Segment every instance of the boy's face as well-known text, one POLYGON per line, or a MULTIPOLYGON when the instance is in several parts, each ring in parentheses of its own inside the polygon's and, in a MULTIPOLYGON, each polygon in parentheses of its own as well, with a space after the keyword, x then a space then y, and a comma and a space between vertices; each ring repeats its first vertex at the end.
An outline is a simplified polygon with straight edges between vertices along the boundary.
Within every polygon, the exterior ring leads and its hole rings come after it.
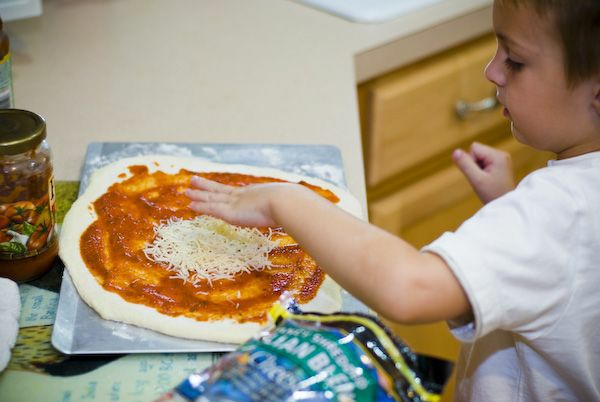
POLYGON ((516 6, 501 5, 495 0, 494 7, 494 27, 498 40, 497 52, 486 68, 486 77, 496 85, 498 98, 504 107, 504 115, 510 120, 513 134, 519 141, 538 149, 555 152, 560 159, 600 149, 600 117, 591 105, 598 90, 598 80, 587 80, 573 87, 568 86, 564 69, 562 48, 550 16, 540 17, 531 6, 516 6))

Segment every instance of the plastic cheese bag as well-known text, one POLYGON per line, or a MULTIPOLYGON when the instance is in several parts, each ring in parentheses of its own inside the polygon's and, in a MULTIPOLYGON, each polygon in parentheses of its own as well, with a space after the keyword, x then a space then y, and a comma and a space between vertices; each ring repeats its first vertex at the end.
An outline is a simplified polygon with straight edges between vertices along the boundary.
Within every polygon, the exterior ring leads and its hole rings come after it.
POLYGON ((233 352, 227 354, 204 372, 192 374, 174 389, 157 400, 157 402, 178 401, 229 401, 233 402, 300 401, 338 401, 342 402, 359 401, 439 401, 442 388, 451 371, 451 363, 446 361, 413 353, 408 347, 395 337, 375 318, 367 315, 338 313, 329 315, 301 312, 291 298, 282 298, 270 312, 273 324, 233 352))

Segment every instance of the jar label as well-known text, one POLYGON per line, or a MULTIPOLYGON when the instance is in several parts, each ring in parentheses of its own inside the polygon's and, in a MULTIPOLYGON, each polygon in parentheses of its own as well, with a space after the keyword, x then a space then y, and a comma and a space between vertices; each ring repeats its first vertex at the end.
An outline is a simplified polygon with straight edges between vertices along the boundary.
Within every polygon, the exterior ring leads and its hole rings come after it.
POLYGON ((13 100, 12 87, 11 64, 10 52, 0 61, 0 108, 11 108, 13 105, 12 98, 13 100))
POLYGON ((48 185, 48 193, 37 199, 29 201, 19 201, 11 203, 0 204, 0 259, 14 259, 32 256, 43 253, 52 243, 55 239, 55 202, 53 177, 50 177, 48 185))

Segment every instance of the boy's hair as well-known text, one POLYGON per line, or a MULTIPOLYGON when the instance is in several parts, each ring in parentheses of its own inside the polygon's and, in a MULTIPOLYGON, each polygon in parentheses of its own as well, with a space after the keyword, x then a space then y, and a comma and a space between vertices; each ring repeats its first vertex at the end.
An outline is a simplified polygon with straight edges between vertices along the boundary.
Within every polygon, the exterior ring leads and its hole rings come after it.
POLYGON ((600 0, 498 0, 500 4, 519 6, 532 6, 541 17, 548 16, 556 29, 563 48, 564 60, 564 65, 567 81, 570 85, 574 85, 586 79, 600 74, 600 0))

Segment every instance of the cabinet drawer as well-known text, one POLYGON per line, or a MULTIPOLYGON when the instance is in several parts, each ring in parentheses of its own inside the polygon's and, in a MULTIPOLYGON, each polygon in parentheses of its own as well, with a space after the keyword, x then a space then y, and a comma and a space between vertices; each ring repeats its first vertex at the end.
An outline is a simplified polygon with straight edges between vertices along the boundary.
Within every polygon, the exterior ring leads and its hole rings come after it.
POLYGON ((449 149, 468 142, 490 130, 504 128, 506 123, 499 109, 475 113, 462 120, 456 115, 455 108, 457 101, 474 102, 495 95, 495 87, 484 78, 484 68, 495 52, 495 38, 487 36, 410 66, 365 84, 359 90, 362 101, 363 132, 368 186, 373 187, 387 179, 440 154, 445 154, 449 149))
MULTIPOLYGON (((475 195, 467 180, 455 165, 450 165, 445 168, 419 181, 400 189, 391 195, 371 202, 369 209, 370 219, 372 223, 394 234, 398 235, 416 247, 420 247, 430 242, 446 231, 455 229, 481 207, 481 203, 475 195)), ((536 151, 519 143, 512 138, 508 138, 495 146, 511 153, 516 177, 519 179, 532 170, 545 165, 551 154, 536 151)))

